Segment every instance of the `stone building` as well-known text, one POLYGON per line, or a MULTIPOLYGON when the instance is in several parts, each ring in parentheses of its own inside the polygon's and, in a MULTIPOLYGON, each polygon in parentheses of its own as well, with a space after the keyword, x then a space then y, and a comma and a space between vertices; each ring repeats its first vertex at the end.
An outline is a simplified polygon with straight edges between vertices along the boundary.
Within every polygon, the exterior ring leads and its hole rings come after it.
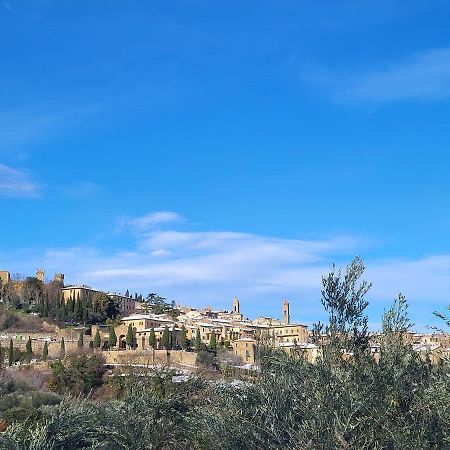
MULTIPOLYGON (((71 286, 67 286, 61 289, 61 291, 64 301, 67 302, 71 298, 74 300, 80 299, 84 299, 88 298, 92 299, 95 294, 101 292, 100 290, 94 289, 89 286, 83 285, 75 285, 71 286)), ((127 314, 133 313, 135 309, 135 298, 115 293, 105 293, 109 296, 114 299, 118 302, 120 312, 127 314)))
POLYGON ((10 282, 11 278, 10 274, 8 271, 2 270, 0 272, 0 280, 2 284, 6 284, 10 282))

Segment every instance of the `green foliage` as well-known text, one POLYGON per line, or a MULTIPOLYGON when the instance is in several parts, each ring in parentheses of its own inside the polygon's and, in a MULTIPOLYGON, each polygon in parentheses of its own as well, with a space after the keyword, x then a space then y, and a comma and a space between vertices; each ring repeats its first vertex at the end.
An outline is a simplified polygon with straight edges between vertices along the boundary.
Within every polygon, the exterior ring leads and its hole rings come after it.
MULTIPOLYGON (((434 315, 442 320, 449 329, 450 327, 450 315, 447 315, 443 313, 436 311, 435 310, 434 315)), ((450 307, 449 305, 447 309, 450 311, 450 307)))
POLYGON ((93 348, 100 348, 101 344, 101 340, 99 331, 97 328, 97 330, 94 337, 93 342, 93 348))
POLYGON ((109 329, 108 346, 110 348, 112 348, 116 346, 117 342, 117 337, 113 326, 112 325, 109 329))
POLYGON ((39 408, 44 405, 57 405, 60 401, 60 397, 53 393, 36 391, 29 386, 23 383, 14 381, 4 377, 0 381, 0 418, 4 420, 9 424, 18 421, 22 422, 40 419, 41 415, 39 408))
POLYGON ((217 345, 216 334, 214 329, 212 329, 211 334, 209 346, 212 351, 216 351, 217 349, 217 345))
POLYGON ((164 328, 161 340, 161 344, 164 349, 169 350, 170 346, 170 339, 169 330, 167 326, 164 327, 166 328, 164 328))
POLYGON ((106 321, 108 318, 112 319, 116 318, 120 311, 118 301, 107 294, 103 292, 97 292, 92 299, 92 306, 91 323, 97 323, 106 321))
POLYGON ((183 450, 189 448, 216 448, 203 446, 201 436, 198 436, 199 426, 193 426, 193 420, 200 422, 194 408, 199 401, 196 395, 202 387, 198 382, 187 383, 180 389, 171 383, 171 373, 147 380, 135 382, 132 389, 123 400, 105 403, 99 402, 90 402, 84 399, 72 400, 65 399, 61 404, 43 409, 43 418, 35 422, 19 422, 8 428, 7 432, 0 435, 0 447, 11 449, 28 449, 39 450, 62 449, 133 450, 153 449, 166 450, 183 450))
POLYGON ((158 295, 154 293, 152 293, 147 296, 147 298, 143 300, 143 305, 144 309, 147 313, 150 312, 154 314, 166 314, 173 317, 176 316, 175 303, 171 301, 171 303, 167 302, 165 298, 158 295))
POLYGON ((134 344, 134 339, 133 332, 131 324, 128 325, 128 326, 126 338, 126 344, 129 349, 133 348, 134 344))
POLYGON ((14 352, 13 341, 11 338, 10 341, 8 352, 8 365, 11 366, 14 362, 14 352))
POLYGON ((183 351, 187 349, 187 335, 185 326, 183 325, 181 329, 180 341, 180 345, 183 351))
POLYGON ((177 331, 175 327, 176 326, 174 326, 170 334, 170 338, 171 348, 175 350, 176 349, 178 348, 177 343, 177 331))
POLYGON ((149 338, 149 345, 151 348, 155 348, 156 342, 156 337, 154 328, 152 327, 150 331, 149 338))
POLYGON ((206 368, 213 369, 211 368, 216 368, 216 364, 215 355, 214 353, 209 351, 202 350, 198 352, 196 359, 196 363, 200 366, 206 368))
POLYGON ((78 347, 79 348, 83 348, 84 346, 84 332, 80 332, 79 334, 79 338, 77 343, 78 347))
POLYGON ((42 358, 43 361, 47 361, 48 357, 48 345, 47 340, 44 344, 42 358))
POLYGON ((28 364, 31 360, 32 354, 32 346, 31 337, 29 337, 26 346, 26 361, 28 364))
POLYGON ((197 353, 200 351, 202 342, 201 339, 200 329, 198 328, 197 327, 196 333, 195 344, 195 348, 194 348, 197 353))
POLYGON ((49 387, 53 390, 60 393, 71 392, 76 395, 79 393, 87 394, 92 389, 101 385, 104 368, 104 359, 99 355, 71 355, 63 361, 59 360, 50 364, 52 371, 52 375, 49 381, 49 387))
POLYGON ((30 305, 39 305, 44 299, 44 287, 43 283, 34 277, 28 277, 22 282, 21 296, 21 300, 23 304, 30 305))

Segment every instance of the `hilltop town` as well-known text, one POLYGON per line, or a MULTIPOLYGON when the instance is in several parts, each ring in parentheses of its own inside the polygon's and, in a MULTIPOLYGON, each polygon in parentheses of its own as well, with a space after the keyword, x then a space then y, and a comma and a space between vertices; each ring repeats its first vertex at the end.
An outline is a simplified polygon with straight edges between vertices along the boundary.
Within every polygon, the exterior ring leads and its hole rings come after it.
MULTIPOLYGON (((370 428, 347 441, 359 443, 344 448, 379 448, 365 443, 368 434, 374 442, 386 441, 380 448, 397 448, 393 442, 406 436, 409 448, 434 448, 430 443, 443 442, 448 431, 448 363, 450 359, 450 335, 443 332, 416 334, 411 331, 405 298, 400 294, 383 316, 383 333, 369 333, 364 311, 368 303, 363 299, 371 285, 360 279, 364 271, 362 260, 356 257, 343 273, 335 268, 323 279, 322 304, 330 314, 326 327, 316 323, 311 331, 303 324, 291 322, 289 300, 280 301, 281 318, 259 317, 254 320, 247 319, 237 298, 232 301, 230 310, 184 307, 153 293, 147 295, 101 291, 85 285, 66 285, 64 274, 58 274, 46 281, 44 270, 38 270, 35 277, 10 276, 8 271, 0 271, 0 386, 5 395, 0 397, 0 444, 5 448, 46 448, 49 439, 58 439, 57 448, 147 448, 162 439, 161 449, 183 448, 249 448, 297 448, 297 437, 292 437, 299 422, 304 427, 298 437, 301 448, 321 448, 324 438, 329 443, 325 448, 340 448, 334 433, 323 435, 331 427, 342 427, 334 423, 335 410, 343 417, 357 415, 356 423, 370 428), (404 424, 410 416, 426 421, 427 435, 404 424), (371 417, 376 417, 389 434, 381 433, 371 417)), ((443 314, 444 324, 450 321, 443 314)))
MULTIPOLYGON (((11 340, 19 348, 25 348, 26 342, 31 341, 36 352, 42 352, 45 341, 49 357, 60 357, 60 341, 64 338, 65 354, 79 351, 80 347, 104 352, 107 362, 114 364, 129 363, 143 364, 179 364, 192 367, 197 366, 198 352, 223 350, 234 356, 234 365, 256 366, 256 354, 258 343, 282 350, 291 355, 301 355, 307 362, 314 363, 329 340, 326 333, 316 334, 304 324, 291 322, 289 301, 285 298, 280 304, 281 319, 261 316, 253 320, 246 318, 241 309, 238 297, 232 301, 230 310, 216 310, 210 307, 196 308, 168 302, 156 294, 150 294, 145 298, 140 294, 130 295, 128 290, 123 294, 115 292, 104 292, 86 285, 75 285, 65 284, 64 274, 58 273, 50 280, 46 280, 44 269, 38 269, 34 277, 12 277, 8 271, 0 271, 0 303, 5 307, 15 309, 44 320, 45 329, 18 328, 11 330, 4 329, 0 339, 5 348, 11 340)), ((407 332, 405 338, 415 351, 436 364, 450 355, 450 335, 438 332, 430 333, 419 333, 407 332)), ((371 334, 370 346, 373 357, 379 359, 380 347, 378 334, 371 334)))
MULTIPOLYGON (((145 299, 140 295, 130 296, 128 291, 124 294, 112 292, 103 292, 86 285, 64 285, 64 274, 57 273, 51 281, 45 281, 45 270, 37 269, 35 277, 12 279, 8 271, 0 271, 1 289, 0 301, 4 304, 25 306, 31 314, 49 319, 54 318, 59 325, 53 328, 59 330, 53 334, 66 337, 66 346, 71 342, 78 342, 80 333, 84 336, 83 341, 86 347, 93 347, 95 336, 99 335, 100 343, 95 345, 100 349, 107 351, 138 352, 150 350, 173 350, 178 351, 199 349, 201 344, 204 348, 225 348, 241 359, 243 364, 255 365, 255 354, 257 341, 263 340, 287 351, 294 349, 304 351, 308 359, 313 362, 317 356, 319 346, 309 341, 307 325, 291 322, 289 301, 285 299, 280 306, 282 318, 259 317, 253 321, 243 316, 238 298, 233 299, 230 311, 224 310, 215 310, 210 307, 201 309, 169 303, 155 294, 151 294, 145 299), (114 334, 114 346, 109 334, 114 334), (64 324, 73 325, 65 329, 64 324), (110 303, 104 308, 105 301, 110 303), (130 329, 133 336, 130 340, 130 329), (104 313, 103 308, 110 311, 104 313), (169 343, 165 334, 169 336, 169 343)), ((24 333, 19 336, 19 341, 27 340, 33 333, 24 333)), ((2 340, 10 338, 10 334, 3 334, 2 340)), ((57 349, 58 345, 54 339, 52 346, 57 349)), ((37 334, 34 338, 39 341, 37 334)))

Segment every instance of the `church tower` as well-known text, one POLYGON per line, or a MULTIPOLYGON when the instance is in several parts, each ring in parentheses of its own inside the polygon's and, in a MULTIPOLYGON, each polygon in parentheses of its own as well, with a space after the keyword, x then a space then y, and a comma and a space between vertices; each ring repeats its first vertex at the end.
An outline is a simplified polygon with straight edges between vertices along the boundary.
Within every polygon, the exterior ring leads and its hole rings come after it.
POLYGON ((283 302, 283 314, 282 323, 285 324, 290 324, 290 309, 289 302, 286 298, 283 302))
POLYGON ((239 300, 236 298, 234 298, 233 302, 233 306, 232 310, 234 314, 240 314, 240 307, 239 300))

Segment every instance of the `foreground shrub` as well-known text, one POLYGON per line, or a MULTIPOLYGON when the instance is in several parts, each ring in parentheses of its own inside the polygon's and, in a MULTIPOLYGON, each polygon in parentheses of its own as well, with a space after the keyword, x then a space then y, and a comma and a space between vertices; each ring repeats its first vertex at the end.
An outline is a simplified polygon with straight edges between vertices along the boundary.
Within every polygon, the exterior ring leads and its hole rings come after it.
POLYGON ((76 395, 80 393, 84 394, 89 393, 92 389, 101 385, 104 372, 104 358, 100 355, 90 355, 82 354, 80 355, 71 355, 63 361, 59 360, 49 364, 52 370, 52 374, 48 384, 51 390, 61 393, 70 392, 76 395))

